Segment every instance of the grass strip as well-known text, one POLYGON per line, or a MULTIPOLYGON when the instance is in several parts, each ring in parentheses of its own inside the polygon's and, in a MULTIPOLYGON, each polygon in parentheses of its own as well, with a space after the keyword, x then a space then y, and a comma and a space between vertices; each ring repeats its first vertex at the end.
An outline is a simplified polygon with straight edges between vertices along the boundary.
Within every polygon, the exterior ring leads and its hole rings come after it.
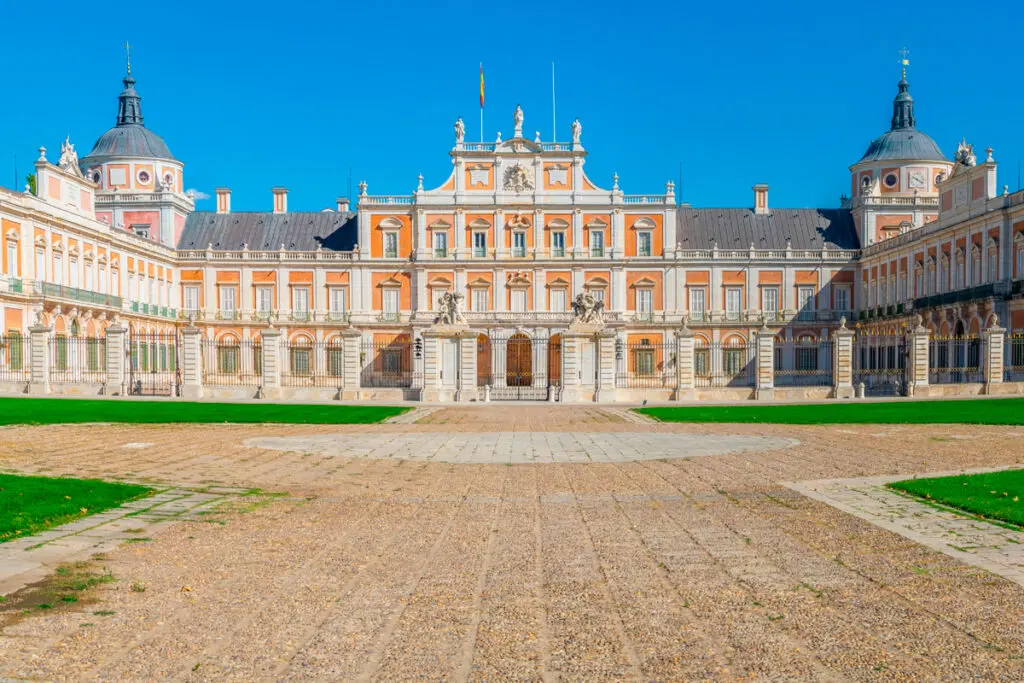
POLYGON ((1024 468, 987 473, 904 480, 888 484, 889 488, 922 498, 929 502, 937 503, 968 512, 984 518, 1024 527, 1024 468))

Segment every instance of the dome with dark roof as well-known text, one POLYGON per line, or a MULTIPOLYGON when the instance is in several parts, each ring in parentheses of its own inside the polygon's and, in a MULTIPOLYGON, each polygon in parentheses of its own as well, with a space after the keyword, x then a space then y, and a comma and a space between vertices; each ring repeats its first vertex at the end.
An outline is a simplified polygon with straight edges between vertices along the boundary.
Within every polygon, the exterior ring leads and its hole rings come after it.
POLYGON ((176 160, 162 138, 145 127, 141 111, 141 98, 134 88, 135 80, 129 73, 123 80, 125 88, 119 97, 119 110, 116 125, 101 135, 90 152, 80 162, 85 167, 89 162, 103 158, 120 157, 176 160))
POLYGON ((932 138, 917 129, 914 113, 914 103, 909 91, 909 84, 904 76, 899 83, 899 91, 894 101, 894 110, 890 131, 872 141, 859 163, 882 161, 948 161, 932 138))

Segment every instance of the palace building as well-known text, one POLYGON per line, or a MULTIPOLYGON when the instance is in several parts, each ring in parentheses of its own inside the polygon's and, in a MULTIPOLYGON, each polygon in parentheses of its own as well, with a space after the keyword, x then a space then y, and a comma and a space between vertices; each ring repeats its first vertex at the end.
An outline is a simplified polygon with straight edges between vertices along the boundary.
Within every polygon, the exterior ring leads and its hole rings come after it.
POLYGON ((362 181, 355 208, 342 197, 331 210, 291 212, 286 187, 272 188, 268 211, 236 211, 228 188, 216 189, 216 211, 197 211, 184 183, 185 165, 145 123, 130 67, 119 98, 116 122, 81 160, 67 139, 55 165, 41 147, 33 190, 1 189, 0 390, 90 393, 153 393, 316 398, 607 400, 843 395, 838 386, 864 385, 866 393, 910 393, 927 385, 991 385, 991 330, 1002 330, 999 381, 1024 379, 1024 193, 998 187, 992 149, 980 163, 964 141, 952 160, 918 127, 906 73, 898 84, 890 126, 851 167, 851 197, 835 208, 791 209, 772 206, 768 185, 754 185, 748 208, 698 208, 678 202, 671 180, 658 192, 633 196, 588 176, 582 124, 574 121, 565 142, 524 136, 524 111, 516 107, 511 137, 486 143, 468 142, 461 119, 455 123, 450 176, 437 188, 418 187, 411 195, 372 194, 362 181), (920 334, 929 352, 924 380, 911 367, 920 334), (851 378, 842 379, 840 342, 848 333, 851 378))

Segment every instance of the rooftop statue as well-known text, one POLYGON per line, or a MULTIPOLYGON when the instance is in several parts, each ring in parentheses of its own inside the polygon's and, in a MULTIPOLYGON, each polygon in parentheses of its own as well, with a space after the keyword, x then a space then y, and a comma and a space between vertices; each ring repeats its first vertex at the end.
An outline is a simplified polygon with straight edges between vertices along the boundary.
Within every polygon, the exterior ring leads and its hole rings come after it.
POLYGON ((521 106, 517 105, 513 116, 514 124, 514 137, 522 137, 522 131, 524 116, 521 106))
POLYGON ((572 142, 579 145, 582 131, 582 126, 578 118, 575 118, 572 124, 572 142))
POLYGON ((962 139, 959 144, 954 160, 954 161, 962 166, 969 167, 976 166, 976 157, 973 150, 973 145, 967 143, 965 139, 962 139))
POLYGON ((61 145, 61 155, 58 162, 58 167, 63 170, 79 177, 84 177, 79 166, 78 156, 72 143, 71 144, 68 135, 65 140, 61 145))
POLYGON ((463 121, 460 116, 455 122, 454 127, 456 138, 456 142, 463 142, 465 138, 465 126, 463 121))

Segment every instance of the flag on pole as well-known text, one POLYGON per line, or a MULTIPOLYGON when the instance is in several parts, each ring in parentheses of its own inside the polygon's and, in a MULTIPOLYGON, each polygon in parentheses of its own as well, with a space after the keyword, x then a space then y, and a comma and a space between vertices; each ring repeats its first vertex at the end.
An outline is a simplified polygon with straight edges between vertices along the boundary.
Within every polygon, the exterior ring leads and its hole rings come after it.
POLYGON ((480 90, 479 94, 480 102, 480 107, 483 108, 485 100, 484 93, 485 84, 484 79, 484 73, 481 61, 480 68, 480 90))

